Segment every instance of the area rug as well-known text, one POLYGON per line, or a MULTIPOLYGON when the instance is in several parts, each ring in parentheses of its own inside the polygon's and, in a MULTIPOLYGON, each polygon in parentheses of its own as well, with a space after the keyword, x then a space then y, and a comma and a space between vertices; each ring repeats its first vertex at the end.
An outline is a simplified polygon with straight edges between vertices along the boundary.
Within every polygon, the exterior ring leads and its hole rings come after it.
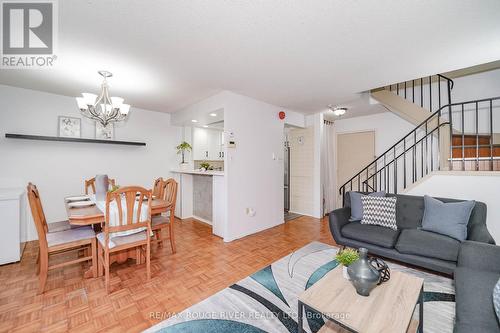
MULTIPOLYGON (((187 332, 219 333, 238 332, 248 333, 273 332, 294 333, 298 331, 297 318, 297 296, 311 286, 327 273, 339 265, 334 258, 338 248, 318 242, 313 242, 195 305, 165 320, 145 331, 166 333, 187 332)), ((391 270, 404 272, 424 278, 424 332, 452 332, 454 322, 455 310, 453 281, 448 278, 389 263, 391 270)), ((309 313, 304 323, 305 331, 315 333, 325 324, 320 316, 309 313)), ((418 319, 418 306, 413 317, 418 319)))

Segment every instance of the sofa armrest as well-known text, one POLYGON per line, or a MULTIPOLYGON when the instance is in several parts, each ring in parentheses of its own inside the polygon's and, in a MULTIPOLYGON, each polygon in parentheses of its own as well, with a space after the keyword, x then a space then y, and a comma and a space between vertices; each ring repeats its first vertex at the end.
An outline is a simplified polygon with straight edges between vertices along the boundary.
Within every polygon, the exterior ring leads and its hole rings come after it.
POLYGON ((349 219, 351 215, 351 211, 350 207, 346 207, 338 209, 332 211, 329 215, 329 220, 330 230, 334 240, 338 243, 342 237, 341 230, 343 226, 349 223, 349 219))
POLYGON ((487 206, 482 202, 476 202, 475 206, 473 210, 468 224, 467 231, 468 235, 467 240, 491 244, 495 244, 495 241, 489 232, 486 225, 487 217, 487 206))
POLYGON ((465 267, 477 270, 496 272, 500 272, 500 246, 498 246, 472 241, 465 241, 461 243, 458 259, 458 267, 465 267))
POLYGON ((468 235, 467 240, 472 241, 490 244, 494 245, 496 244, 494 239, 487 228, 488 227, 484 224, 476 224, 471 227, 468 231, 468 235))

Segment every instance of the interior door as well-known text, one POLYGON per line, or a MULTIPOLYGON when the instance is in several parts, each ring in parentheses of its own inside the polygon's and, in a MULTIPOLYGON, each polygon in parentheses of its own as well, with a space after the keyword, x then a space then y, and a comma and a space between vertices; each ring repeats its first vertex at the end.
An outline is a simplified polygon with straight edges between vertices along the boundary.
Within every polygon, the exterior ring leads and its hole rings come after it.
MULTIPOLYGON (((337 183, 340 188, 343 184, 354 176, 371 162, 375 159, 375 131, 363 131, 365 132, 345 133, 338 133, 337 138, 337 183)), ((359 188, 362 189, 362 184, 367 178, 366 174, 362 174, 359 180, 359 188)), ((353 190, 358 190, 358 179, 353 180, 353 190)))

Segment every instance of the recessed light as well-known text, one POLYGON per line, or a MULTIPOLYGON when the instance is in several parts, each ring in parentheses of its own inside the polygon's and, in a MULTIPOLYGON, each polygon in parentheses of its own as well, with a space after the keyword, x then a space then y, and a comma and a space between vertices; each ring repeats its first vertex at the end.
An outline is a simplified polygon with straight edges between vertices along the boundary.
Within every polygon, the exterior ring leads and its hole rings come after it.
POLYGON ((202 126, 205 128, 206 128, 210 127, 207 125, 202 126))
POLYGON ((215 113, 210 113, 210 116, 215 117, 218 115, 215 113))
POLYGON ((198 121, 194 119, 190 121, 193 123, 197 123, 198 121))

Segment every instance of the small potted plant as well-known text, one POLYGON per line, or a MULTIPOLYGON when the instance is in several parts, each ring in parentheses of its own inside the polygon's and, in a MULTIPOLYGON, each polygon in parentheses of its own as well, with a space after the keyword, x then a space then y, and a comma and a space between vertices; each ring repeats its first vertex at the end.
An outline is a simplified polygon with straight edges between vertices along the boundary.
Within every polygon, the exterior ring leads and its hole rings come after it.
POLYGON ((200 167, 201 171, 205 171, 210 170, 210 164, 208 162, 204 161, 205 162, 200 163, 200 167))
POLYGON ((347 267, 358 260, 359 259, 359 255, 358 250, 349 248, 345 248, 347 249, 339 250, 337 253, 335 258, 343 267, 343 277, 349 280, 349 277, 347 271, 347 267))
POLYGON ((182 161, 180 165, 181 169, 185 169, 186 168, 188 164, 185 160, 185 152, 191 152, 192 148, 190 144, 188 142, 184 141, 183 142, 179 144, 176 148, 177 150, 177 154, 181 154, 182 158, 182 161))

